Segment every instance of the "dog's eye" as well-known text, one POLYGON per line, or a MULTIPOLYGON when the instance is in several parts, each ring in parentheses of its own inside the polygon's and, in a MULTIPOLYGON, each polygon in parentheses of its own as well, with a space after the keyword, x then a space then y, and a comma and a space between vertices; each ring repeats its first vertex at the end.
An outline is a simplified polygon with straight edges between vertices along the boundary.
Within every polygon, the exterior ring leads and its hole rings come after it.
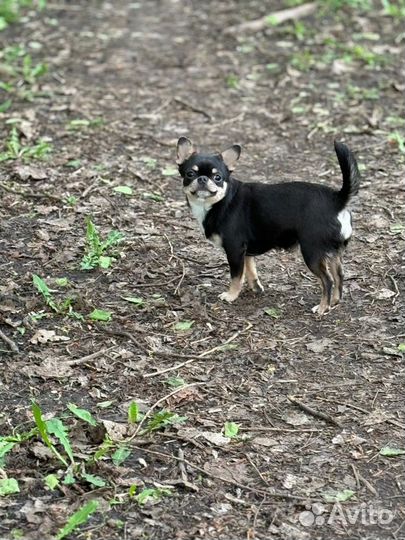
POLYGON ((222 178, 219 174, 215 174, 213 178, 215 182, 219 182, 223 179, 222 178))
POLYGON ((186 177, 189 178, 193 178, 195 175, 196 174, 194 170, 189 170, 188 172, 187 170, 186 177))

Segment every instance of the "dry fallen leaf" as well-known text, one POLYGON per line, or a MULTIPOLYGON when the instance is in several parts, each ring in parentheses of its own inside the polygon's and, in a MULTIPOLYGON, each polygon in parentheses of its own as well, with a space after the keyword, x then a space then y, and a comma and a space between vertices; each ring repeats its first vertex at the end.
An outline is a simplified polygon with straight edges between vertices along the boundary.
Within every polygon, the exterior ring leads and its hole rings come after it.
POLYGON ((137 428, 132 425, 129 425, 125 423, 120 423, 108 420, 100 420, 104 426, 109 437, 114 441, 121 441, 125 439, 131 435, 135 431, 133 430, 137 428))
POLYGON ((39 329, 30 340, 31 343, 35 344, 51 342, 66 341, 70 339, 68 336, 64 336, 56 335, 56 332, 53 330, 39 329))
POLYGON ((306 344, 306 348, 311 351, 317 353, 323 352, 324 350, 332 345, 332 340, 328 338, 322 338, 324 339, 317 340, 306 344))

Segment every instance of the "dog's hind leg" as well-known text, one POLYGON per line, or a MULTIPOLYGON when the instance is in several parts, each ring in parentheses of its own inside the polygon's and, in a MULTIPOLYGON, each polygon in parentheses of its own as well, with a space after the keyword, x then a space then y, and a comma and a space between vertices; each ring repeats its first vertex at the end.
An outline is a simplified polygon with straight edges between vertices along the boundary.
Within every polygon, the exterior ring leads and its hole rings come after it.
POLYGON ((264 291, 264 288, 260 282, 257 273, 256 267, 255 260, 253 256, 245 256, 245 274, 250 288, 256 293, 264 291))
POLYGON ((322 315, 330 311, 333 285, 333 278, 328 268, 327 262, 327 258, 325 255, 317 256, 317 255, 313 248, 309 250, 301 247, 302 251, 303 257, 308 267, 320 280, 322 288, 322 294, 320 304, 311 309, 315 313, 322 315))
POLYGON ((331 304, 333 306, 337 305, 340 301, 342 297, 343 291, 343 269, 342 260, 340 255, 336 255, 336 256, 330 259, 329 264, 331 272, 334 282, 334 287, 332 295, 331 304))

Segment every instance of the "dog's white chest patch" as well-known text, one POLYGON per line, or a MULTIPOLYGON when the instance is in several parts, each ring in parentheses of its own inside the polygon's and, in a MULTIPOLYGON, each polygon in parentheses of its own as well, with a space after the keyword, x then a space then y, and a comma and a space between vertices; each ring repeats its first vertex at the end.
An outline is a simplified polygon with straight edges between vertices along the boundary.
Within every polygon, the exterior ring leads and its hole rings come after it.
POLYGON ((199 225, 203 233, 204 231, 203 222, 207 214, 211 207, 211 205, 206 205, 208 204, 203 201, 197 200, 198 201, 193 201, 189 200, 190 205, 193 216, 195 217, 199 225))
POLYGON ((339 213, 337 217, 341 225, 341 235, 343 239, 343 240, 347 240, 351 237, 352 233, 351 216, 351 214, 346 208, 339 213))

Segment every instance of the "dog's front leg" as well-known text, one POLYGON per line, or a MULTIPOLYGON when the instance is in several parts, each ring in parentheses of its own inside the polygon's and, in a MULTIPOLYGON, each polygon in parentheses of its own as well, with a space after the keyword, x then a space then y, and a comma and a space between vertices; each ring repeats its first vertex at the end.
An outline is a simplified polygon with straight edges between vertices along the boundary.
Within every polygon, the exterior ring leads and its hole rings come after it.
POLYGON ((228 302, 233 302, 239 295, 243 285, 244 279, 245 257, 246 248, 238 246, 230 246, 224 246, 226 253, 230 269, 231 281, 229 290, 220 294, 219 298, 228 302))

